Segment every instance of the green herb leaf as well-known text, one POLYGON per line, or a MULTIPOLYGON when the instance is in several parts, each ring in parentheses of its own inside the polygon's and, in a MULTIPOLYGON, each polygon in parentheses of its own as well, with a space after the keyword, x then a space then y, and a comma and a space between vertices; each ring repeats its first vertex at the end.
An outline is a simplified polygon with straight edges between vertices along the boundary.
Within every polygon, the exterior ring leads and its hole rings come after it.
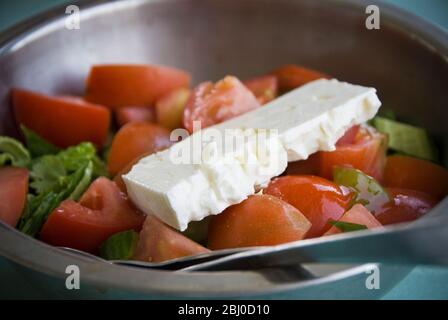
POLYGON ((39 232, 48 217, 59 205, 63 200, 68 199, 78 200, 80 197, 88 187, 92 179, 92 170, 93 166, 92 162, 88 162, 85 166, 80 168, 69 176, 63 176, 64 181, 63 185, 59 185, 36 196, 32 195, 29 195, 27 205, 19 226, 19 230, 29 235, 34 236, 39 232))
POLYGON ((373 213, 377 212, 387 203, 392 199, 387 192, 375 179, 356 169, 344 167, 336 167, 333 174, 335 183, 348 187, 356 192, 355 203, 363 204, 369 211, 373 213))
POLYGON ((66 170, 71 171, 76 170, 79 166, 80 163, 85 163, 88 161, 93 161, 93 174, 95 177, 104 176, 110 177, 105 163, 96 155, 96 150, 93 144, 88 142, 84 142, 76 146, 68 148, 62 151, 57 155, 61 160, 66 170))
POLYGON ((395 151, 419 158, 432 161, 438 161, 438 153, 433 141, 426 130, 422 128, 402 123, 382 117, 377 116, 373 120, 374 127, 379 131, 388 135, 389 139, 389 148, 395 151))
POLYGON ((66 179, 67 171, 65 168, 63 163, 60 158, 52 155, 48 155, 40 158, 39 157, 39 161, 34 162, 31 168, 30 174, 31 180, 30 187, 35 190, 36 194, 40 194, 45 193, 53 189, 57 191, 63 188, 66 184, 66 179))
POLYGON ((26 167, 29 165, 31 158, 30 154, 26 148, 24 147, 22 143, 15 139, 8 137, 0 136, 0 166, 7 165, 9 164, 14 166, 21 167, 26 167))
POLYGON ((22 125, 21 124, 21 129, 24 134, 26 140, 26 144, 30 153, 33 158, 39 157, 45 155, 54 154, 58 153, 60 149, 46 140, 30 129, 22 125))
POLYGON ((365 225, 347 222, 341 221, 330 220, 329 223, 337 228, 343 232, 350 232, 368 229, 365 225))
POLYGON ((131 259, 134 255, 138 240, 139 236, 138 233, 133 230, 128 231, 120 232, 113 235, 109 238, 101 245, 100 250, 100 256, 108 260, 127 260, 131 259))

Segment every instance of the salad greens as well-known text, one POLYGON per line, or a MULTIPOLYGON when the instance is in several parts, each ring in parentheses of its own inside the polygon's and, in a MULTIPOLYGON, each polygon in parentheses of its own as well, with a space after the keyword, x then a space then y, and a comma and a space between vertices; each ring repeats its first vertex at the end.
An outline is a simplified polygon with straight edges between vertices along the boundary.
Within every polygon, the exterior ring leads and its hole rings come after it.
POLYGON ((115 234, 110 237, 101 245, 100 250, 100 256, 108 260, 130 260, 134 255, 137 244, 139 237, 138 233, 133 230, 127 230, 129 231, 120 232, 115 234))
POLYGON ((30 153, 33 158, 49 154, 57 154, 60 150, 59 148, 48 142, 33 131, 22 125, 21 124, 21 129, 25 137, 27 147, 30 153))
POLYGON ((390 197, 386 190, 373 178, 367 175, 361 171, 356 169, 344 167, 337 167, 334 171, 334 181, 339 184, 348 187, 356 192, 355 203, 359 203, 365 206, 370 212, 374 213, 381 209, 382 206, 390 201, 390 197))
POLYGON ((22 127, 27 142, 28 150, 24 147, 22 143, 10 137, 0 136, 0 165, 10 164, 16 166, 28 168, 30 173, 30 188, 25 209, 18 226, 20 230, 29 235, 34 236, 38 233, 49 214, 65 199, 78 200, 94 179, 100 176, 109 176, 105 163, 97 156, 95 146, 88 142, 60 150, 29 129, 22 127))
POLYGON ((438 161, 438 154, 433 142, 428 133, 425 129, 418 127, 402 123, 388 118, 378 116, 373 119, 373 126, 379 131, 388 135, 389 139, 389 148, 395 151, 419 158, 432 161, 438 161))
POLYGON ((23 145, 22 143, 12 138, 4 136, 0 136, 0 166, 10 164, 14 166, 21 167, 27 167, 31 160, 31 156, 27 149, 23 145))
POLYGON ((368 229, 365 225, 353 223, 348 222, 331 220, 329 223, 339 229, 340 231, 345 232, 350 232, 368 229))

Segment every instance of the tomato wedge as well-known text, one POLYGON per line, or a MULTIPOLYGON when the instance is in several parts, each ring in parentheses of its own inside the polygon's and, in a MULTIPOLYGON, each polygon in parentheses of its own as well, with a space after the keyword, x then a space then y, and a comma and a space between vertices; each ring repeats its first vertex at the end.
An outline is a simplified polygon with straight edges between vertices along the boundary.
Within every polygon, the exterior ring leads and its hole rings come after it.
MULTIPOLYGON (((320 158, 321 164, 320 174, 319 175, 328 179, 332 179, 334 168, 339 166, 344 167, 344 166, 358 169, 380 181, 382 180, 385 162, 386 160, 387 138, 386 136, 369 128, 360 128, 357 133, 353 143, 348 142, 354 138, 345 136, 342 141, 339 141, 335 151, 329 152, 321 152, 320 158)), ((354 133, 350 132, 347 134, 351 135, 354 133)))
POLYGON ((122 169, 116 174, 113 180, 122 192, 127 193, 127 189, 124 181, 122 177, 123 175, 127 174, 138 161, 143 158, 153 153, 151 150, 150 152, 146 152, 141 155, 138 156, 131 161, 122 169))
POLYGON ((264 191, 265 194, 276 196, 294 206, 311 222, 312 226, 306 236, 308 238, 318 237, 325 233, 331 227, 328 220, 339 220, 344 213, 351 206, 353 195, 334 183, 323 178, 309 175, 298 176, 284 176, 273 180, 264 191))
POLYGON ((356 126, 353 126, 345 132, 345 134, 337 141, 336 145, 339 146, 348 145, 356 143, 356 139, 360 130, 360 126, 358 125, 354 125, 356 126))
POLYGON ((130 107, 123 107, 116 110, 115 114, 117 122, 120 127, 128 123, 133 122, 155 122, 155 112, 154 108, 150 107, 128 106, 130 107))
POLYGON ((288 91, 294 89, 312 81, 323 78, 330 79, 331 77, 324 73, 296 65, 291 64, 282 66, 270 73, 277 77, 278 81, 279 90, 282 92, 288 91))
POLYGON ((242 247, 274 245, 303 239, 310 228, 311 224, 300 211, 289 204, 275 197, 268 195, 254 195, 240 203, 230 207, 220 214, 213 217, 209 226, 208 243, 208 247, 212 249, 218 249, 242 247))
MULTIPOLYGON (((352 223, 362 225, 369 229, 382 227, 382 225, 364 206, 360 204, 356 204, 341 217, 338 221, 352 223)), ((344 232, 337 227, 333 226, 323 235, 330 235, 344 232)))
POLYGON ((384 206, 379 212, 375 214, 375 217, 384 225, 407 222, 413 221, 421 217, 431 210, 437 203, 436 199, 430 195, 419 191, 397 188, 388 188, 388 191, 392 198, 392 201, 384 206))
POLYGON ((387 157, 384 175, 384 185, 388 187, 403 188, 421 191, 427 193, 440 200, 448 194, 448 170, 431 162, 407 156, 396 155, 387 157))
POLYGON ((106 178, 100 177, 91 184, 78 203, 72 200, 66 200, 62 202, 60 206, 51 213, 44 225, 40 235, 40 239, 52 245, 69 247, 93 253, 97 252, 100 245, 113 234, 123 231, 133 229, 137 231, 141 229, 144 220, 144 216, 135 208, 125 194, 121 192, 113 182, 106 178))
POLYGON ((185 106, 191 94, 190 90, 185 88, 181 88, 173 91, 162 97, 156 102, 156 108, 157 122, 161 125, 169 129, 181 128, 182 124, 182 120, 185 106))
POLYGON ((271 75, 268 75, 246 80, 242 83, 251 91, 262 105, 267 103, 275 99, 278 95, 278 82, 277 77, 271 75))
POLYGON ((211 82, 205 82, 198 85, 189 99, 185 108, 183 116, 183 123, 185 128, 191 133, 193 132, 193 121, 200 122, 200 128, 202 129, 232 118, 249 111, 260 107, 260 104, 252 92, 243 85, 236 77, 231 76, 227 76, 215 84, 211 82))
POLYGON ((108 159, 108 168, 112 175, 116 174, 137 157, 142 155, 156 152, 169 147, 172 143, 170 140, 170 132, 166 129, 156 124, 136 122, 131 122, 121 128, 115 136, 112 143, 108 159))
POLYGON ((12 89, 12 102, 17 123, 24 125, 52 143, 62 148, 78 144, 82 142, 89 141, 100 147, 106 142, 108 136, 111 116, 109 110, 102 106, 86 102, 80 98, 72 97, 52 97, 21 89, 12 89))
POLYGON ((14 167, 2 167, 0 170, 0 220, 9 225, 15 227, 19 220, 25 207, 28 190, 28 182, 29 174, 27 169, 14 167))
POLYGON ((95 65, 92 68, 88 77, 87 86, 86 100, 104 105, 114 109, 121 107, 138 105, 139 106, 151 106, 157 99, 171 91, 183 87, 188 87, 190 83, 191 77, 188 73, 178 69, 164 66, 148 65, 95 65))
POLYGON ((177 258, 209 252, 209 250, 188 238, 165 224, 154 216, 148 214, 139 238, 134 259, 142 261, 157 262, 161 262, 177 258))

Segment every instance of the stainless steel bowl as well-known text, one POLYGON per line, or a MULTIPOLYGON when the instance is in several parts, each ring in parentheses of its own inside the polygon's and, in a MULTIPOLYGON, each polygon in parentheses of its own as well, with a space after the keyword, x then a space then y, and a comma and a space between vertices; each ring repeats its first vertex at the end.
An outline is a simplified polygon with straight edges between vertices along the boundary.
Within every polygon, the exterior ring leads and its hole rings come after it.
MULTIPOLYGON (((365 29, 365 7, 373 1, 257 0, 154 0, 148 1, 133 0, 110 2, 92 2, 81 7, 81 30, 69 30, 64 27, 65 9, 53 10, 7 31, 0 40, 0 129, 2 133, 17 134, 9 106, 9 89, 14 86, 23 87, 46 93, 82 94, 84 81, 90 66, 97 63, 156 63, 176 66, 192 71, 195 81, 220 78, 226 74, 235 74, 243 78, 257 75, 285 63, 298 63, 321 70, 347 81, 376 87, 383 102, 411 122, 424 126, 434 134, 445 152, 448 146, 447 106, 448 60, 448 37, 445 32, 415 16, 383 3, 378 3, 381 11, 381 30, 365 29)), ((31 283, 50 296, 111 298, 206 297, 341 298, 374 298, 384 294, 405 276, 411 267, 381 265, 381 290, 366 290, 365 283, 371 265, 312 267, 315 279, 302 279, 300 270, 258 270, 239 272, 209 272, 188 274, 148 270, 131 267, 107 265, 77 255, 64 252, 28 237, 5 225, 0 223, 0 252, 31 283), (81 291, 65 290, 66 265, 79 265, 81 272, 81 291)))

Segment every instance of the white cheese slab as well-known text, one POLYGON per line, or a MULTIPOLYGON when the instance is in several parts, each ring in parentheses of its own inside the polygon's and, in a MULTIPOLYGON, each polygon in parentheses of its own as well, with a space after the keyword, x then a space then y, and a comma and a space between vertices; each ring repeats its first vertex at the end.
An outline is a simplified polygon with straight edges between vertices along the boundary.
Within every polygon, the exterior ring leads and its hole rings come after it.
POLYGON ((242 201, 268 183, 270 179, 281 174, 286 168, 288 161, 301 160, 318 151, 333 151, 337 141, 347 129, 356 124, 360 124, 372 118, 377 112, 381 104, 374 89, 333 80, 321 79, 300 87, 257 109, 225 122, 198 132, 167 150, 146 157, 136 164, 129 173, 123 176, 130 197, 137 207, 144 212, 154 214, 166 223, 181 231, 186 229, 190 221, 198 221, 209 215, 220 214, 225 208, 242 201), (233 129, 248 137, 235 143, 233 148, 222 148, 223 140, 219 137, 227 137, 229 129, 233 129), (185 154, 185 150, 191 150, 188 158, 177 157, 185 154), (266 128, 272 134, 265 135, 266 128), (179 158, 184 159, 184 163, 179 163, 179 158))

